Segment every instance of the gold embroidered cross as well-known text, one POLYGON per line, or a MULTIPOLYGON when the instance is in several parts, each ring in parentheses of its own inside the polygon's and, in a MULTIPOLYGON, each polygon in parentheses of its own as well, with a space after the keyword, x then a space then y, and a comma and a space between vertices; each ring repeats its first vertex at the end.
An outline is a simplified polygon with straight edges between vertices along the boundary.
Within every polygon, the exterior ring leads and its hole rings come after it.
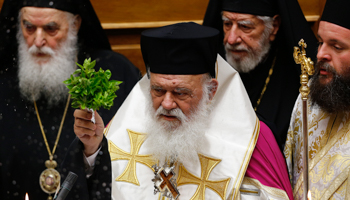
POLYGON ((155 163, 151 155, 139 155, 138 153, 145 139, 146 135, 144 134, 135 132, 131 130, 127 129, 128 135, 129 133, 130 143, 130 153, 127 152, 123 150, 118 147, 110 140, 109 141, 109 150, 111 158, 111 161, 120 160, 127 160, 129 161, 124 171, 121 175, 116 178, 116 181, 122 181, 132 183, 136 185, 140 185, 136 175, 136 162, 142 163, 143 164, 147 166, 151 169, 153 170, 152 167, 155 163))
POLYGON ((230 179, 230 178, 225 179, 216 181, 208 180, 210 173, 221 160, 208 157, 204 156, 205 155, 198 154, 200 160, 201 166, 201 177, 199 178, 192 174, 186 170, 182 164, 180 167, 179 172, 178 183, 177 181, 178 186, 189 184, 194 184, 198 185, 198 187, 195 193, 191 199, 189 200, 204 200, 205 198, 205 188, 209 188, 214 191, 223 199, 225 198, 227 189, 230 179))

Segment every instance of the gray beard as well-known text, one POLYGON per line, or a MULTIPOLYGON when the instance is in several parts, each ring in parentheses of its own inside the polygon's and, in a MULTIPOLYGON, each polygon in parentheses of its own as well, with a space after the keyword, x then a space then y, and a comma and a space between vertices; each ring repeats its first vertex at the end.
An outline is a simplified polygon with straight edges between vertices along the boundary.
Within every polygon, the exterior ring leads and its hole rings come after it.
POLYGON ((24 98, 30 101, 38 100, 41 96, 45 97, 49 105, 56 105, 67 99, 68 91, 69 91, 63 83, 63 81, 69 78, 71 74, 75 71, 76 67, 75 63, 77 54, 77 35, 70 30, 66 40, 62 42, 57 50, 53 50, 47 47, 42 50, 46 52, 51 52, 52 56, 48 62, 41 64, 39 64, 37 59, 29 52, 34 52, 38 50, 34 44, 29 48, 26 43, 21 30, 19 30, 17 34, 17 39, 19 43, 18 51, 19 57, 19 70, 18 75, 20 92, 24 98))
POLYGON ((148 98, 148 107, 147 138, 145 145, 154 158, 154 159, 158 160, 160 165, 164 164, 164 162, 175 158, 175 161, 182 163, 190 163, 198 160, 198 155, 205 141, 205 132, 208 125, 208 117, 212 107, 207 94, 204 94, 196 110, 191 113, 190 117, 186 117, 179 108, 175 112, 179 113, 181 119, 181 123, 177 122, 173 123, 165 120, 160 120, 157 115, 163 107, 158 108, 156 112, 152 106, 151 97, 148 98))

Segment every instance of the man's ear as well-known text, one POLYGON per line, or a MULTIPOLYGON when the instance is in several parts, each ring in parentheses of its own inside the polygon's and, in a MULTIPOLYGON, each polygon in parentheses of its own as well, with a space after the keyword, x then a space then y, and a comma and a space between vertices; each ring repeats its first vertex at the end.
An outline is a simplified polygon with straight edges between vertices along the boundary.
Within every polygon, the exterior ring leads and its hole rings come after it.
POLYGON ((278 31, 281 23, 281 19, 279 15, 275 15, 273 18, 273 29, 269 37, 270 42, 274 41, 276 37, 278 31))
POLYGON ((82 20, 80 16, 81 15, 76 15, 75 14, 74 25, 75 28, 77 34, 79 30, 81 25, 82 20))
POLYGON ((218 83, 217 79, 212 78, 210 82, 210 88, 209 95, 209 99, 212 100, 215 95, 218 88, 218 83))

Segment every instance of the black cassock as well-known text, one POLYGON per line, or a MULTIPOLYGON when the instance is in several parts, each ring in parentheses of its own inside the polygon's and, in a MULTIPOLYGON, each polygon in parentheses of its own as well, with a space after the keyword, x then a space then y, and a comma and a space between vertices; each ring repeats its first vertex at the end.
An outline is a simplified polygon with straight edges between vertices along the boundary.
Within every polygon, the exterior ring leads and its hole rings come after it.
MULTIPOLYGON (((33 103, 25 100, 21 98, 18 87, 17 72, 17 67, 11 66, 0 71, 0 89, 1 93, 0 104, 0 126, 1 130, 0 139, 0 188, 1 194, 0 199, 23 200, 26 192, 29 194, 29 198, 37 200, 43 199, 47 199, 48 195, 41 190, 39 183, 39 176, 46 168, 44 162, 50 158, 39 126, 33 103)), ((117 93, 117 97, 114 101, 114 106, 109 110, 101 109, 99 112, 104 120, 105 126, 110 121, 120 106, 140 77, 140 71, 134 66, 123 56, 109 50, 99 50, 92 53, 83 55, 82 57, 88 56, 97 59, 96 69, 102 68, 111 70, 112 74, 111 79, 123 81, 117 93)), ((43 99, 37 101, 37 104, 42 122, 51 151, 54 145, 66 103, 61 103, 59 106, 49 107, 43 99)), ((62 163, 69 147, 75 138, 73 129, 74 119, 73 115, 74 109, 69 106, 60 138, 54 157, 58 164, 57 169, 61 175, 61 184, 68 173, 70 169, 62 170, 62 163)), ((85 173, 83 168, 79 173, 79 179, 74 189, 78 189, 83 192, 87 188, 82 188, 79 182, 82 177, 85 182, 85 177, 80 173, 85 173)), ((74 161, 79 163, 83 158, 83 154, 80 152, 78 157, 74 161)), ((78 198, 76 194, 73 199, 88 199, 86 195, 78 198)), ((103 185, 107 191, 111 180, 103 185)))

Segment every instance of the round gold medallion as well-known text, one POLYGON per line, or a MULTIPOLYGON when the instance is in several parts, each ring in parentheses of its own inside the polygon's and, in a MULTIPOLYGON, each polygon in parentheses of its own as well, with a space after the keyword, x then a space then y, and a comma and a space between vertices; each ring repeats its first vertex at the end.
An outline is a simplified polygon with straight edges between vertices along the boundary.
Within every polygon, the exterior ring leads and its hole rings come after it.
POLYGON ((52 161, 48 160, 45 163, 46 167, 48 167, 48 169, 44 170, 41 174, 39 180, 40 185, 42 190, 47 193, 50 194, 55 193, 60 183, 60 175, 57 170, 55 170, 53 166, 55 166, 56 168, 57 164, 56 161, 52 161))

